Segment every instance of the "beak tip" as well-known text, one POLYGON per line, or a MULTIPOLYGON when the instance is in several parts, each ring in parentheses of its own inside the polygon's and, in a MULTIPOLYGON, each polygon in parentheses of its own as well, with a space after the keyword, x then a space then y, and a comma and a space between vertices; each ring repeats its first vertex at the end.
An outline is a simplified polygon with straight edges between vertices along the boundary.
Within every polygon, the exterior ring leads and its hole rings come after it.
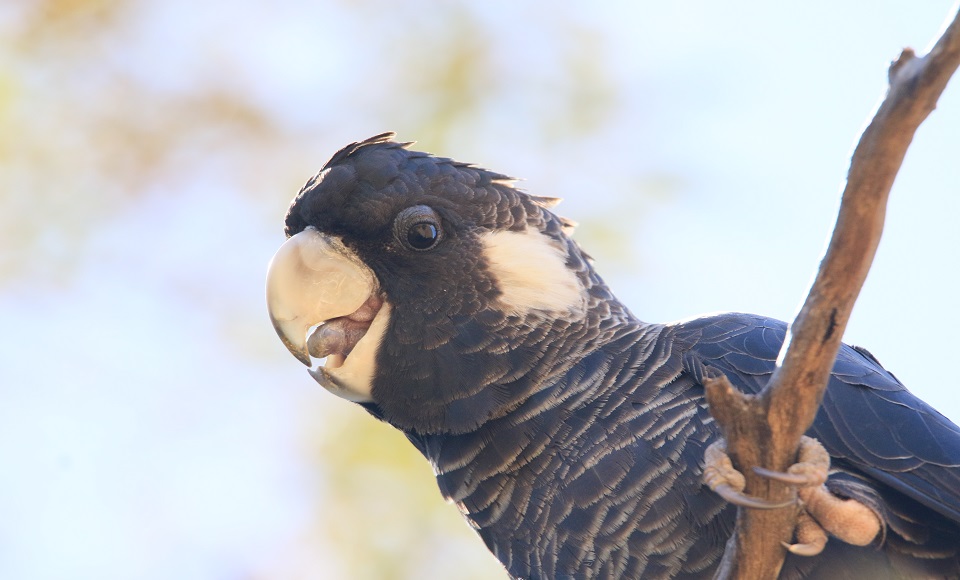
POLYGON ((312 360, 308 351, 305 345, 298 345, 294 344, 286 338, 286 336, 281 335, 281 338, 284 345, 293 356, 307 367, 312 367, 312 360))
POLYGON ((288 325, 278 320, 271 314, 270 318, 276 332, 282 343, 293 356, 307 367, 312 367, 312 360, 307 347, 304 341, 295 341, 290 338, 294 336, 299 336, 306 331, 299 328, 292 328, 288 325))
POLYGON ((291 351, 297 359, 309 368, 312 367, 312 361, 311 357, 307 354, 303 353, 299 353, 291 351))

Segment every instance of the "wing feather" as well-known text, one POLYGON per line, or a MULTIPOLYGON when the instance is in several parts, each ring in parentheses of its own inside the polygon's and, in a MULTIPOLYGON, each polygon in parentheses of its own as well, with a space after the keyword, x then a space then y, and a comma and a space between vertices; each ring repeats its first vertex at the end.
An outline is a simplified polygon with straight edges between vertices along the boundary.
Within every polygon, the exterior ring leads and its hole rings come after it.
MULTIPOLYGON (((960 519, 960 428, 910 392, 867 351, 843 344, 820 409, 809 434, 819 439, 834 458, 959 523, 960 519)), ((776 359, 785 336, 786 324, 772 319, 742 314, 726 314, 689 321, 676 325, 679 335, 685 335, 691 343, 691 351, 705 365, 723 371, 736 386, 746 392, 756 393, 763 387, 774 369, 776 359)))

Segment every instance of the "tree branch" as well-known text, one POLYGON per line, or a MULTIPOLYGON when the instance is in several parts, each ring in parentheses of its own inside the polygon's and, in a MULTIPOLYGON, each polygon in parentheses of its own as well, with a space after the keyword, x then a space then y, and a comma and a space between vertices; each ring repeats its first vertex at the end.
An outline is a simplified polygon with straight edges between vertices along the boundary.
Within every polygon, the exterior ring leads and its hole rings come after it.
MULTIPOLYGON (((927 56, 918 57, 908 47, 890 67, 888 91, 854 151, 835 229, 815 281, 784 342, 776 369, 764 390, 755 397, 737 392, 723 376, 704 380, 711 412, 722 429, 733 464, 747 477, 745 493, 774 501, 789 500, 794 492, 784 484, 757 476, 750 468, 760 466, 783 472, 795 461, 800 438, 811 425, 821 401, 854 304, 867 275, 881 237, 888 196, 908 148, 919 125, 932 112, 949 79, 960 64, 960 13, 956 12, 927 56)), ((798 511, 796 507, 766 510, 740 508, 735 533, 731 538, 715 578, 765 579, 777 577, 786 553, 781 543, 791 541, 798 511)))

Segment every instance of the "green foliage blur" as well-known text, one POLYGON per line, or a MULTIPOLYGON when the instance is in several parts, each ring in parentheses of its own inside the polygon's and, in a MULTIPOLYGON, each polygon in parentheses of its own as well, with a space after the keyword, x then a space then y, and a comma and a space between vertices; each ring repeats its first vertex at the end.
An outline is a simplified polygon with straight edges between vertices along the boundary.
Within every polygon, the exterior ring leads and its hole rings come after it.
MULTIPOLYGON (((327 2, 303 15, 318 35, 340 28, 339 36, 366 46, 362 56, 349 42, 302 55, 303 63, 275 63, 317 76, 315 109, 284 109, 242 55, 210 28, 189 35, 191 11, 181 10, 166 24, 151 24, 149 16, 162 0, 15 0, 0 13, 0 288, 64 288, 83 273, 84 264, 103 259, 90 241, 92 234, 154 195, 206 187, 229 191, 233 205, 207 220, 227 220, 238 207, 250 208, 281 243, 284 208, 303 181, 338 147, 383 130, 397 130, 401 139, 418 139, 418 147, 485 164, 468 156, 497 148, 497 134, 483 131, 499 113, 490 103, 515 102, 525 126, 519 129, 547 154, 575 157, 579 142, 615 124, 622 91, 605 66, 607 48, 600 33, 561 3, 525 16, 538 23, 542 67, 510 66, 511 55, 493 49, 503 44, 523 45, 516 28, 503 28, 468 1, 390 3, 379 0, 327 2), (181 74, 167 53, 188 42, 195 66, 181 74), (325 73, 323 62, 348 62, 325 73)), ((369 418, 357 407, 321 392, 297 418, 304 441, 300 456, 315 476, 316 499, 308 526, 295 534, 282 564, 255 577, 301 578, 336 577, 382 579, 503 577, 502 569, 453 507, 442 502, 428 465, 398 432, 369 418), (319 554, 332 554, 337 562, 318 561, 319 554)), ((222 308, 224 333, 238 355, 228 363, 243 366, 246 357, 268 358, 264 345, 277 346, 262 313, 222 308)), ((580 237, 594 254, 606 254, 609 261, 630 264, 624 240, 637 211, 622 218, 601 214, 582 220, 580 237)), ((600 184, 623 192, 633 206, 651 203, 677 188, 670 177, 600 184)), ((199 272, 179 299, 194 300, 201 308, 216 306, 203 287, 217 288, 218 280, 199 272)), ((288 22, 304 5, 253 1, 260 13, 282 12, 288 22)), ((197 11, 220 11, 227 27, 232 4, 195 4, 197 11)), ((512 151, 504 144, 504 159, 490 159, 492 168, 507 171, 521 167, 500 164, 512 151)), ((250 41, 269 53, 270 38, 287 39, 294 32, 250 41)), ((144 234, 142 252, 162 253, 144 234)))
MULTIPOLYGON (((139 579, 503 578, 504 572, 454 507, 442 501, 429 466, 400 433, 318 387, 277 340, 266 316, 262 292, 267 262, 283 241, 282 219, 293 195, 337 148, 388 130, 426 150, 525 179, 531 193, 568 198, 556 211, 579 222, 576 236, 620 298, 644 320, 663 321, 717 310, 742 310, 787 320, 794 313, 831 224, 852 141, 884 86, 887 63, 905 45, 927 43, 952 2, 826 3, 602 3, 339 0, 5 0, 0 3, 0 477, 0 578, 139 579)), ((866 345, 919 396, 956 420, 956 395, 929 356, 931 343, 947 350, 956 342, 951 306, 958 280, 949 252, 956 247, 958 94, 954 86, 918 134, 892 197, 884 241, 847 333, 850 343, 866 345)))

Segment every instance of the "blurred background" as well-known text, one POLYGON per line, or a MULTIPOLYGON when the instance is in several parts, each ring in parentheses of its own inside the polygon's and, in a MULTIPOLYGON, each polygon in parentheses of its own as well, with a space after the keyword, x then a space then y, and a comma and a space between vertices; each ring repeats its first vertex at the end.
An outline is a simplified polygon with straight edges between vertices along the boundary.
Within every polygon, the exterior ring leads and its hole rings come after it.
MULTIPOLYGON (((298 188, 342 145, 390 129, 424 149, 521 177, 530 192, 567 199, 557 211, 581 223, 577 236, 620 297, 645 321, 667 321, 722 309, 755 312, 790 320, 805 292, 835 218, 838 196, 856 137, 885 90, 887 66, 903 46, 926 47, 951 9, 952 0, 853 2, 622 2, 600 3, 341 0, 337 1, 5 0, 0 11, 0 579, 130 579, 501 578, 503 573, 453 507, 442 502, 428 465, 399 434, 316 385, 276 338, 264 312, 263 285, 266 263, 282 241, 283 212, 298 188)), ((912 145, 894 191, 884 241, 845 338, 867 347, 915 392, 956 421, 960 418, 960 383, 947 364, 960 346, 956 305, 960 251, 960 80, 955 79, 912 145)))

